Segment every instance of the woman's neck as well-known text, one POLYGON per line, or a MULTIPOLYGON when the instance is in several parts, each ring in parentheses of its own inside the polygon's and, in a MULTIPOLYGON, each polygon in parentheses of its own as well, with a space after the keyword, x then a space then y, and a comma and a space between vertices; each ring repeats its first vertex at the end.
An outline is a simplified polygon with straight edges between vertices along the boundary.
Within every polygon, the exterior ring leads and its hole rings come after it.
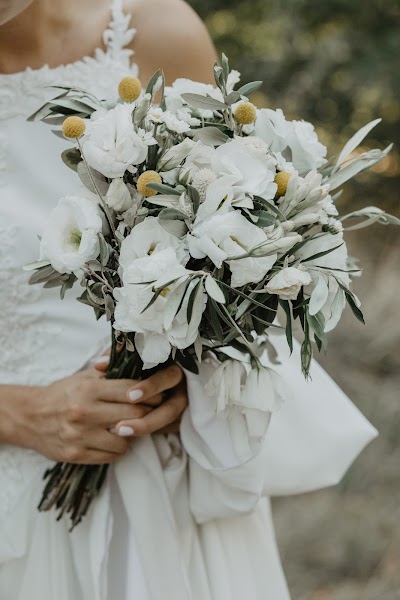
POLYGON ((0 27, 0 73, 11 73, 23 70, 28 66, 35 68, 39 68, 44 64, 56 65, 74 61, 86 54, 90 54, 101 41, 101 34, 109 21, 111 0, 87 0, 83 2, 76 0, 35 0, 27 8, 16 17, 0 27))

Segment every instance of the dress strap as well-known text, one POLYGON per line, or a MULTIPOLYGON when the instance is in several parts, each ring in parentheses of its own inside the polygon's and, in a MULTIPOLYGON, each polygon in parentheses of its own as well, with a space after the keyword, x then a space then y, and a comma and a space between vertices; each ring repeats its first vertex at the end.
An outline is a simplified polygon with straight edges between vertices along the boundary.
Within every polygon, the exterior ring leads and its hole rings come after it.
POLYGON ((130 49, 125 48, 132 40, 136 32, 136 28, 129 28, 131 19, 131 15, 127 14, 124 9, 124 4, 123 0, 112 0, 111 13, 111 20, 107 28, 103 34, 103 40, 108 55, 114 60, 130 60, 130 57, 134 52, 130 49))

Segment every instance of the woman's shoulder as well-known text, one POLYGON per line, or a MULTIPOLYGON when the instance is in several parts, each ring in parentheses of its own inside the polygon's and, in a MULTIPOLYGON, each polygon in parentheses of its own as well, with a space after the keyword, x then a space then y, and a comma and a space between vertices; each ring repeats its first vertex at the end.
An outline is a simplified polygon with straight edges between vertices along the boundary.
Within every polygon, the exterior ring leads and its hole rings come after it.
POLYGON ((127 0, 125 10, 132 15, 131 24, 137 31, 131 46, 135 53, 135 59, 139 66, 144 80, 150 77, 160 66, 164 69, 167 81, 171 82, 179 77, 186 77, 199 80, 212 82, 212 66, 216 58, 215 50, 206 28, 204 24, 192 8, 183 0, 127 0))

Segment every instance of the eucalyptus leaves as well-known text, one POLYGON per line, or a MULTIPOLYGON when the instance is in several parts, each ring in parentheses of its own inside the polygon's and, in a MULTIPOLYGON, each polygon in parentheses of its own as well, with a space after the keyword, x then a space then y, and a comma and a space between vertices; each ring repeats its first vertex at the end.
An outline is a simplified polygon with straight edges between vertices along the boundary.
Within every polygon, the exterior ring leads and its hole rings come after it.
POLYGON ((65 150, 62 159, 75 171, 83 184, 81 193, 61 199, 41 240, 40 262, 26 267, 35 270, 30 283, 41 283, 48 287, 61 286, 61 295, 79 279, 84 290, 79 300, 93 307, 98 318, 105 314, 124 350, 118 358, 114 351, 110 372, 115 376, 145 376, 146 370, 173 360, 195 372, 205 355, 209 354, 223 363, 228 357, 220 350, 230 345, 246 356, 253 369, 263 372, 256 340, 268 336, 268 329, 280 327, 276 318, 279 307, 285 317, 285 333, 291 349, 293 322, 298 318, 304 333, 301 356, 304 375, 309 377, 314 341, 320 350, 327 345, 326 333, 336 326, 346 303, 362 322, 361 304, 350 288, 351 277, 356 272, 347 254, 343 231, 377 222, 400 224, 398 220, 373 206, 339 218, 332 192, 356 174, 378 163, 391 149, 356 153, 358 146, 379 120, 366 125, 347 143, 335 164, 326 161, 327 152, 310 123, 286 120, 282 110, 257 109, 247 98, 262 85, 259 81, 237 88, 241 74, 230 70, 226 56, 214 67, 215 87, 181 78, 170 87, 165 87, 162 71, 155 73, 147 87, 133 102, 113 105, 77 89, 57 88, 57 96, 30 118, 58 126, 67 115, 77 115, 86 121, 75 148, 65 150))

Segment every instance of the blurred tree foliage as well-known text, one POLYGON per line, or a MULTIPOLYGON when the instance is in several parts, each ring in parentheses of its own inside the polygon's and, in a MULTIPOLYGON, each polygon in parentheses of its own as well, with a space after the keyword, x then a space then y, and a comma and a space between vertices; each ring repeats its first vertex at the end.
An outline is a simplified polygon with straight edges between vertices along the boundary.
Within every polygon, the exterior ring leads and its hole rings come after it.
POLYGON ((335 154, 355 130, 374 118, 382 117, 383 121, 372 133, 365 143, 365 148, 384 147, 391 141, 396 143, 391 155, 374 168, 375 173, 364 174, 348 187, 343 203, 351 198, 353 203, 363 205, 373 203, 399 214, 400 156, 398 146, 400 135, 400 4, 399 0, 300 0, 188 0, 205 21, 219 51, 224 51, 230 58, 232 66, 241 71, 243 81, 264 79, 263 89, 253 100, 258 106, 281 107, 289 118, 305 119, 314 123, 323 142, 327 144, 331 154, 335 154))

